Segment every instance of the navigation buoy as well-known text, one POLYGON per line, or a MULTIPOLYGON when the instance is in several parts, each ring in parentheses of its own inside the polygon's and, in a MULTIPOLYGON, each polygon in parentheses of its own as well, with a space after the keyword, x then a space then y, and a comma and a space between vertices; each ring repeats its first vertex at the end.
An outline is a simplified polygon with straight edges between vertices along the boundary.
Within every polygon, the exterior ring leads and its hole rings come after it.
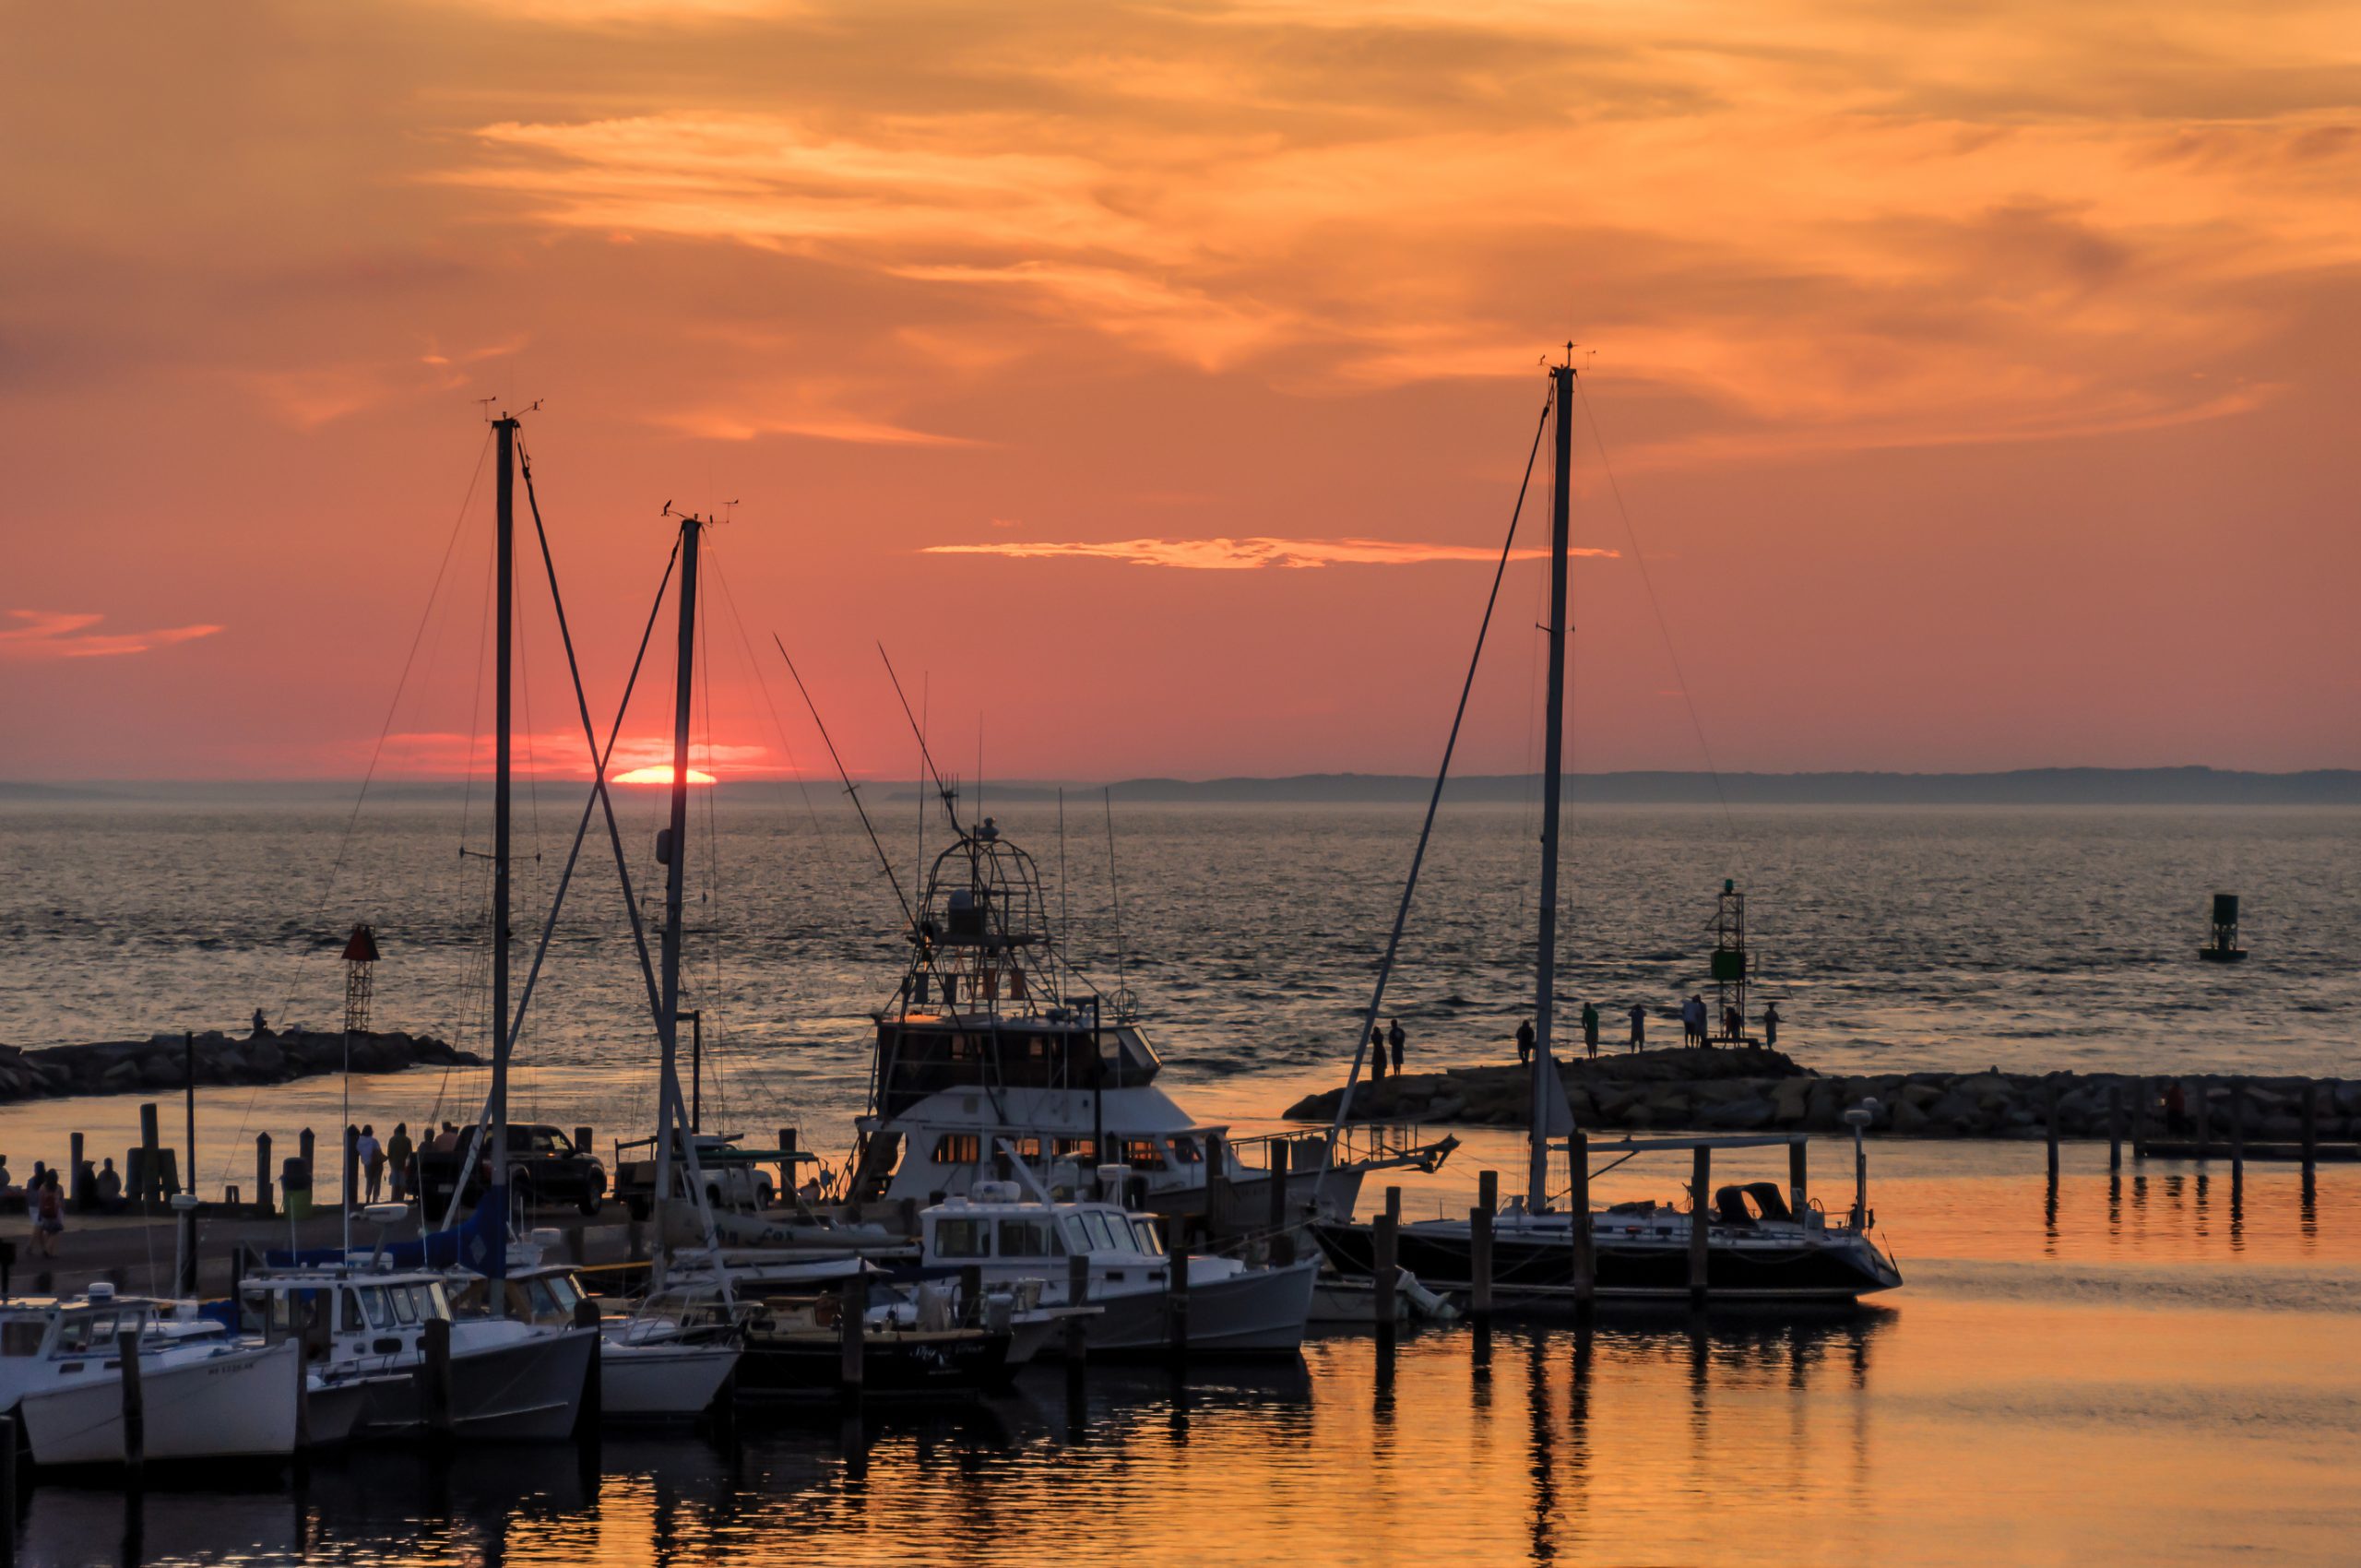
POLYGON ((2236 962, 2244 960, 2248 955, 2238 944, 2239 897, 2236 893, 2216 892, 2213 897, 2210 942, 2199 951, 2201 959, 2213 962, 2236 962))

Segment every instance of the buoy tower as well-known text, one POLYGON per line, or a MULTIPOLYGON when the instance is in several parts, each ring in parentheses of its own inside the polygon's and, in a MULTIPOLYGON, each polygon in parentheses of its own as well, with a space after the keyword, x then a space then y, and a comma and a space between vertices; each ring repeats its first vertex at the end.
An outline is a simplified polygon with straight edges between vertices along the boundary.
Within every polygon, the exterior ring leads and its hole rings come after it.
POLYGON ((2236 962, 2244 960, 2248 956, 2247 951, 2238 945, 2239 897, 2236 893, 2217 892, 2213 896, 2210 941, 2200 952, 2200 958, 2212 962, 2236 962))

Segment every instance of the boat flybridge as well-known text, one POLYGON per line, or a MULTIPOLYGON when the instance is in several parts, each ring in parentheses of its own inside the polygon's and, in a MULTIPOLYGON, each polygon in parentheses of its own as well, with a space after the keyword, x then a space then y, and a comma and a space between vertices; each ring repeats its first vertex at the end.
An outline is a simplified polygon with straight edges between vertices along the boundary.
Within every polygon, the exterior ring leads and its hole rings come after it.
POLYGON ((935 860, 909 932, 913 955, 892 1004, 878 1013, 868 1113, 860 1120, 847 1195, 854 1204, 934 1205, 1004 1175, 1003 1145, 1067 1197, 1091 1191, 1100 1165, 1127 1168, 1126 1206, 1154 1214, 1206 1215, 1211 1166, 1218 1160, 1228 1205, 1252 1215, 1267 1214, 1274 1167, 1299 1152, 1284 1174, 1288 1209, 1349 1215, 1369 1171, 1410 1167, 1434 1170, 1457 1145, 1453 1137, 1418 1145, 1374 1132, 1325 1161, 1323 1138, 1228 1138, 1226 1126, 1194 1121, 1157 1083, 1162 1065, 1125 988, 1105 995, 1066 964, 1032 855, 1002 834, 992 818, 962 828, 935 860))

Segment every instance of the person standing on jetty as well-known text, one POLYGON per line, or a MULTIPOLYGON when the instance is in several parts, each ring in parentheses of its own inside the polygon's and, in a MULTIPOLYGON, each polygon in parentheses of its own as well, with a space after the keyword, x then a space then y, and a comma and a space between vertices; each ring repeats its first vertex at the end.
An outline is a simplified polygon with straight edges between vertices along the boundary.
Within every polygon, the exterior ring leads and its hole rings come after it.
POLYGON ((374 1205, 379 1199, 386 1166, 386 1152, 374 1133, 374 1124, 364 1124, 356 1146, 356 1152, 365 1182, 365 1201, 374 1205))
POLYGON ((1631 1051, 1638 1052, 1644 1048, 1645 1008, 1643 1004, 1634 1004, 1627 1012, 1631 1026, 1630 1047, 1631 1051))
POLYGON ((1386 1065, 1386 1045, 1383 1032, 1373 1025, 1370 1031, 1369 1043, 1371 1059, 1372 1082, 1382 1082, 1385 1075, 1386 1065))
POLYGON ((1396 1017, 1389 1020, 1390 1026, 1387 1038, 1391 1050, 1393 1070, 1397 1077, 1403 1074, 1406 1037, 1396 1017))
POLYGON ((1781 1019, 1776 1004, 1773 1003, 1766 1006, 1762 1020, 1764 1046, 1766 1050, 1775 1049, 1778 1028, 1781 1019))
POLYGON ((1590 1058, 1596 1058, 1599 1053, 1599 1040, 1600 1020, 1596 1006, 1586 1000, 1582 1008, 1580 1016, 1587 1054, 1590 1058))
POLYGON ((1529 1065, 1536 1042, 1536 1035, 1530 1020, 1521 1020, 1515 1033, 1515 1041, 1520 1065, 1529 1065))

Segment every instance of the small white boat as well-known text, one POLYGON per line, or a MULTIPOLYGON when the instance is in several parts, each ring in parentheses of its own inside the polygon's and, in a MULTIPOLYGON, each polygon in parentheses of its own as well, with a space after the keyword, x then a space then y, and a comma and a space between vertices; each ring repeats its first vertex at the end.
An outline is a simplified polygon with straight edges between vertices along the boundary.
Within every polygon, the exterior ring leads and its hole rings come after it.
MULTIPOLYGON (((920 1213, 922 1257, 929 1268, 978 1268, 988 1287, 1038 1281, 1042 1307, 1086 1305, 1100 1309, 1086 1324, 1086 1347, 1091 1352, 1131 1352, 1167 1348, 1172 1335, 1175 1267, 1185 1268, 1188 1348, 1219 1353, 1292 1354, 1299 1348, 1309 1318, 1318 1265, 1315 1260, 1257 1268, 1230 1257, 1192 1255, 1176 1262, 1166 1254, 1157 1221, 1114 1203, 1026 1198, 1015 1182, 990 1182, 920 1213), (1074 1256, 1087 1258, 1088 1283, 1086 1301, 1070 1301, 1068 1273, 1074 1256)), ((1110 1190, 1121 1191, 1121 1171, 1101 1171, 1110 1190)))
MULTIPOLYGON (((1314 1287, 1311 1323, 1322 1325, 1373 1325, 1377 1321, 1375 1282, 1370 1278, 1323 1273, 1314 1287)), ((1394 1316, 1398 1327, 1419 1322, 1449 1322, 1462 1315, 1451 1299, 1429 1289, 1408 1269, 1397 1269, 1394 1316)))
POLYGON ((35 1465, 44 1467, 122 1464, 128 1458, 123 1362, 115 1336, 126 1331, 137 1334, 143 1459, 151 1462, 289 1456, 296 1446, 303 1379, 298 1369, 299 1346, 291 1340, 268 1345, 230 1337, 219 1324, 160 1316, 156 1301, 116 1299, 101 1285, 87 1299, 61 1304, 39 1355, 49 1376, 21 1394, 16 1405, 35 1465))

